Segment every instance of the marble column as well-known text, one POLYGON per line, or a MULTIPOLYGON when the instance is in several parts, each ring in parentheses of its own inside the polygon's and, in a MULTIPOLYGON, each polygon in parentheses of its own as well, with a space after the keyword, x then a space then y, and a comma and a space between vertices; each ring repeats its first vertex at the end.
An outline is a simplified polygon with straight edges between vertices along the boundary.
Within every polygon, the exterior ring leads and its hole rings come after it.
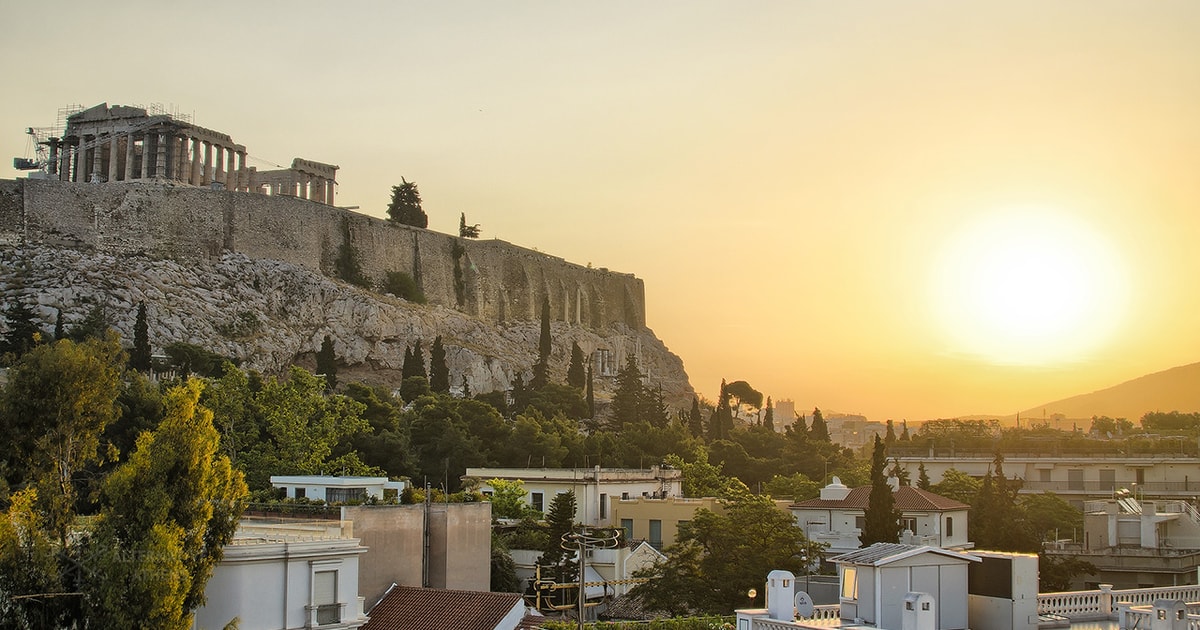
POLYGON ((156 152, 155 170, 154 174, 155 178, 161 179, 166 177, 167 161, 167 135, 161 132, 155 132, 156 152))
POLYGON ((56 139, 52 138, 49 144, 50 151, 48 161, 46 166, 49 175, 57 175, 59 166, 58 162, 59 158, 59 145, 56 139))
POLYGON ((197 138, 189 138, 191 159, 189 182, 192 185, 197 186, 201 185, 201 141, 197 138))
POLYGON ((208 186, 212 180, 211 162, 212 152, 212 144, 207 141, 203 141, 202 172, 200 186, 208 186))
POLYGON ((214 147, 214 172, 212 181, 220 183, 225 183, 224 168, 224 146, 217 144, 214 147))
POLYGON ((325 203, 328 205, 333 206, 334 202, 335 180, 331 179, 325 181, 326 186, 325 195, 325 203))
POLYGON ((133 179, 133 174, 135 151, 136 146, 134 137, 132 133, 128 133, 125 137, 124 175, 122 180, 127 181, 133 179))
POLYGON ((183 134, 175 136, 174 144, 177 152, 177 158, 175 162, 175 170, 174 179, 181 182, 187 182, 190 174, 190 170, 188 162, 190 156, 189 143, 189 138, 183 134))
POLYGON ((238 173, 238 190, 244 192, 249 190, 250 183, 249 180, 249 175, 246 162, 246 151, 238 151, 237 154, 239 164, 238 173))
POLYGON ((60 181, 69 181, 71 161, 70 159, 71 149, 69 144, 64 142, 60 142, 59 164, 58 173, 60 181))
POLYGON ((234 154, 233 149, 226 149, 226 191, 234 191, 238 190, 238 164, 238 156, 234 154))
POLYGON ((87 181, 98 181, 104 173, 103 166, 103 152, 102 148, 104 145, 99 135, 94 139, 94 145, 90 151, 91 159, 91 165, 90 174, 87 181))
POLYGON ((119 178, 119 149, 120 137, 114 134, 109 136, 109 157, 108 182, 116 182, 119 178))
POLYGON ((142 149, 141 170, 139 175, 141 179, 148 179, 150 175, 150 159, 151 158, 155 135, 147 132, 142 134, 142 149))

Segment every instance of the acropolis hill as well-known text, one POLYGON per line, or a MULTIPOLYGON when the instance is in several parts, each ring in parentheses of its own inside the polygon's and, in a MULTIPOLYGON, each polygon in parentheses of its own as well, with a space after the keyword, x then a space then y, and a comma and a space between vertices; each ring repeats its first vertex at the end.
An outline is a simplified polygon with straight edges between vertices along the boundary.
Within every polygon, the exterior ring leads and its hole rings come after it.
MULTIPOLYGON (((543 298, 549 299, 554 337, 551 378, 563 381, 572 340, 591 355, 600 393, 630 352, 674 405, 690 404, 692 392, 681 362, 645 326, 644 284, 635 276, 582 266, 498 240, 466 239, 386 221, 331 206, 333 170, 326 181, 304 173, 277 173, 266 179, 280 184, 255 184, 258 175, 238 168, 232 157, 220 177, 186 126, 170 120, 171 134, 133 125, 135 131, 77 137, 73 150, 68 140, 56 139, 50 167, 37 178, 0 181, 0 283, 6 300, 18 297, 35 308, 48 331, 60 309, 67 323, 80 320, 95 303, 104 305, 115 328, 130 340, 137 302, 146 301, 151 316, 154 351, 176 340, 194 343, 242 360, 247 367, 274 373, 293 363, 310 366, 324 335, 330 335, 341 363, 340 378, 397 385, 406 345, 443 335, 454 384, 464 379, 474 393, 505 389, 536 360, 538 317, 543 298), (415 279, 429 302, 424 307, 335 280, 334 261, 345 244, 354 251, 366 276, 378 283, 389 270, 407 273, 415 279)), ((294 167, 318 162, 296 160, 294 167)))

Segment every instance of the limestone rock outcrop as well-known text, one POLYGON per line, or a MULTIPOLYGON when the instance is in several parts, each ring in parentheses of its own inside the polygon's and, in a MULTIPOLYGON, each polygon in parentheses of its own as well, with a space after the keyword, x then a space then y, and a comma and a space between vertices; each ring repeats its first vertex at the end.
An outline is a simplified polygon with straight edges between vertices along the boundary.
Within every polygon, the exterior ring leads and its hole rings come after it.
MULTIPOLYGON (((243 367, 277 375, 293 364, 314 368, 314 356, 326 334, 333 339, 341 381, 358 380, 398 388, 405 348, 421 340, 427 359, 433 338, 442 335, 453 385, 465 382, 474 393, 508 389, 518 372, 528 381, 536 355, 539 332, 538 320, 490 321, 445 306, 416 304, 342 283, 300 265, 228 252, 209 258, 169 258, 29 244, 0 252, 0 287, 5 303, 17 298, 32 306, 48 336, 60 310, 68 327, 82 319, 94 305, 103 305, 112 326, 130 346, 138 303, 146 302, 152 348, 157 353, 170 343, 182 340, 240 360, 243 367)), ((563 383, 573 340, 593 362, 597 399, 603 401, 612 391, 615 373, 632 352, 652 385, 661 386, 668 403, 675 407, 689 406, 693 392, 679 357, 671 353, 650 329, 616 322, 600 329, 556 320, 552 325, 551 379, 563 383)))

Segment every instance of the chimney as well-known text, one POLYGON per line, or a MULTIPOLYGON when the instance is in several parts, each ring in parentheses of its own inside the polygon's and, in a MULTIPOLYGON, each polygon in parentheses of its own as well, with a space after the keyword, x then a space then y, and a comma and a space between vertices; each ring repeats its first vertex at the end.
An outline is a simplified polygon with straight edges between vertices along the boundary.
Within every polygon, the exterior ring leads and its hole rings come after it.
POLYGON ((766 601, 769 618, 773 620, 791 622, 795 620, 795 576, 790 572, 783 570, 774 570, 767 575, 767 588, 766 601))
POLYGON ((841 483, 838 477, 834 476, 830 484, 821 489, 820 498, 823 500, 828 500, 839 501, 844 500, 851 490, 841 483))

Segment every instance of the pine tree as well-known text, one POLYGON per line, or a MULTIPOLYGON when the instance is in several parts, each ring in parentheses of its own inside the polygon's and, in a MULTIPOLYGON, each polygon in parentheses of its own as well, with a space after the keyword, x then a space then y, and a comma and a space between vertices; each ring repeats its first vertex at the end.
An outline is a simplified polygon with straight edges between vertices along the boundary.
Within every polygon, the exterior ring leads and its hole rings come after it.
POLYGON ((480 234, 479 224, 476 224, 468 226, 465 217, 465 213, 460 213, 460 219, 459 236, 463 238, 478 238, 480 234))
POLYGON ((531 393, 524 381, 522 373, 517 373, 513 379, 510 394, 512 402, 512 410, 516 413, 523 413, 530 401, 531 393))
POLYGON ((130 353, 129 364, 131 369, 143 372, 149 372, 151 365, 151 349, 148 337, 148 326, 146 305, 144 301, 139 303, 134 329, 133 347, 130 353))
POLYGON ((435 339, 431 348, 430 361, 430 389, 436 393, 449 393, 450 389, 450 378, 449 369, 446 362, 446 353, 442 342, 442 338, 439 334, 435 339))
POLYGON ((573 341, 572 345, 570 362, 567 373, 567 385, 583 390, 586 385, 586 376, 584 366, 584 359, 582 350, 577 342, 573 341))
POLYGON ((325 335, 320 348, 316 356, 316 374, 320 375, 324 375, 327 389, 332 390, 336 387, 337 381, 336 357, 333 343, 329 335, 325 335))
POLYGON ((809 429, 809 436, 812 440, 817 441, 830 442, 830 437, 827 425, 823 418, 819 408, 814 408, 813 415, 813 419, 809 429))
POLYGON ((8 329, 0 343, 0 354, 11 352, 17 357, 21 356, 33 348, 37 343, 41 334, 39 326, 34 322, 34 315, 31 309, 18 299, 14 298, 5 310, 4 317, 8 329))
POLYGON ((422 209, 420 193, 415 183, 407 182, 402 176, 402 185, 392 186, 392 198, 387 209, 389 221, 421 228, 428 228, 428 217, 422 209))
POLYGON ((538 351, 538 359, 533 368, 533 375, 530 387, 535 390, 544 388, 549 383, 549 358, 552 351, 550 325, 550 309, 548 296, 544 296, 541 308, 541 318, 538 351))
POLYGON ((763 422, 763 426, 771 432, 775 432, 774 419, 774 411, 771 397, 768 396, 764 419, 763 422))
POLYGON ((875 437, 870 476, 871 480, 871 488, 864 516, 864 526, 860 534, 860 543, 863 548, 879 542, 899 543, 900 512, 895 508, 895 499, 892 489, 884 475, 886 464, 886 450, 882 440, 877 434, 875 437))

